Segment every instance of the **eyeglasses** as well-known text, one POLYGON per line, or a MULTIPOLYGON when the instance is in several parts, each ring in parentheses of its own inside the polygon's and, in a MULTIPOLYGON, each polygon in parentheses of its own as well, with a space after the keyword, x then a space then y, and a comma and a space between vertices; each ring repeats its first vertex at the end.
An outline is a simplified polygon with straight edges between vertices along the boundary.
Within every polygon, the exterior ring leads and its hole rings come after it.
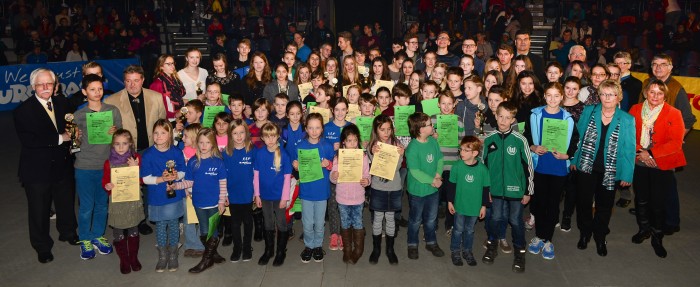
POLYGON ((571 55, 579 57, 585 56, 585 54, 581 53, 571 53, 573 54, 569 54, 571 55))
POLYGON ((34 85, 35 87, 52 88, 53 88, 55 84, 54 82, 49 82, 51 83, 38 83, 34 85))

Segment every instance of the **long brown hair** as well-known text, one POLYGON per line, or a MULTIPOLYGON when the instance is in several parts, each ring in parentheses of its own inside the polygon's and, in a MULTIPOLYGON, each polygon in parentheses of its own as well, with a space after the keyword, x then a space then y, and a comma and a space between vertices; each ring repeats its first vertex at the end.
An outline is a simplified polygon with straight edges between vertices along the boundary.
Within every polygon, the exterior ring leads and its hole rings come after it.
POLYGON ((262 72, 261 78, 261 82, 266 83, 264 84, 272 82, 271 69, 269 63, 265 55, 261 52, 254 52, 252 56, 250 56, 250 64, 249 62, 250 69, 248 73, 245 77, 245 81, 249 88, 253 88, 257 79, 253 65, 254 60, 257 56, 262 59, 265 65, 262 72))

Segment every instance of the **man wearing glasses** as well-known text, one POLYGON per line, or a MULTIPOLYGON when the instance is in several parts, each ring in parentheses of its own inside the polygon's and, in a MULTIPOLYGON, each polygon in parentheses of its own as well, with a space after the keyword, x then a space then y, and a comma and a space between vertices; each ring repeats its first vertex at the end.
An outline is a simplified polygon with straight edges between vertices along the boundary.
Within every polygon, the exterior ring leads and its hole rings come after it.
POLYGON ((438 48, 436 53, 437 55, 437 61, 440 63, 444 63, 451 67, 457 67, 460 59, 455 55, 448 50, 450 46, 450 37, 448 32, 442 30, 438 35, 436 42, 438 48))
POLYGON ((39 263, 47 263, 54 260, 51 250, 54 242, 50 235, 49 215, 52 199, 55 205, 59 240, 74 245, 78 245, 78 237, 76 232, 77 224, 74 207, 75 196, 73 179, 74 179, 72 163, 70 156, 71 133, 67 130, 65 117, 70 107, 67 99, 62 96, 54 96, 58 86, 56 74, 48 69, 40 68, 33 71, 30 76, 30 83, 35 92, 35 96, 29 98, 18 106, 13 112, 15 128, 22 146, 18 171, 19 178, 27 195, 30 242, 37 253, 39 263))
POLYGON ((420 60, 422 63, 422 57, 418 51, 419 47, 419 42, 417 34, 411 34, 409 33, 404 37, 405 51, 409 58, 413 60, 413 62, 417 64, 418 64, 420 60))
POLYGON ((468 37, 463 40, 461 49, 463 53, 463 55, 467 55, 471 56, 474 60, 474 73, 482 77, 484 72, 485 62, 476 55, 477 47, 476 41, 472 38, 468 37))

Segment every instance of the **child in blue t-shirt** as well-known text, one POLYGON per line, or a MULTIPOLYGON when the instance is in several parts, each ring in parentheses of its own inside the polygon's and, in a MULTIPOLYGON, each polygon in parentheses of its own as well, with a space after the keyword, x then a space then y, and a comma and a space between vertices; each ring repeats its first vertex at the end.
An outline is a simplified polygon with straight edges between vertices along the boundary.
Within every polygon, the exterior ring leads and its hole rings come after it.
POLYGON ((218 234, 218 229, 214 229, 210 235, 209 221, 216 213, 223 214, 228 203, 228 197, 226 179, 228 175, 216 143, 216 131, 209 128, 204 128, 197 134, 197 151, 196 156, 189 159, 184 180, 169 186, 168 189, 175 189, 192 188, 187 196, 191 196, 199 224, 201 234, 209 234, 205 238, 205 251, 199 264, 189 270, 190 273, 199 273, 211 267, 214 262, 221 263, 225 261, 216 251, 219 239, 218 234))
POLYGON ((323 117, 318 113, 313 113, 307 116, 305 127, 306 127, 307 138, 301 141, 297 146, 297 152, 292 154, 293 163, 294 168, 300 172, 300 187, 299 196, 302 200, 302 221, 304 229, 304 240, 305 248, 301 254, 301 259, 303 263, 307 263, 313 258, 317 262, 322 262, 324 256, 322 247, 324 231, 324 220, 327 203, 330 193, 329 169, 332 168, 332 160, 334 156, 333 146, 322 138, 323 130, 323 117), (299 159, 299 153, 318 153, 319 163, 307 162, 301 165, 299 159), (307 180, 306 176, 320 172, 322 177, 319 179, 312 178, 307 180))
POLYGON ((279 127, 273 123, 266 123, 262 128, 262 136, 265 146, 256 151, 254 163, 254 199, 257 207, 262 208, 265 225, 265 250, 258 263, 260 265, 266 265, 274 254, 273 266, 279 266, 283 264, 286 257, 286 246, 288 238, 287 229, 286 210, 290 196, 291 173, 292 169, 288 155, 280 149, 278 142, 281 133, 279 127), (277 253, 274 252, 274 246, 275 226, 277 230, 277 253))
POLYGON ((184 194, 183 190, 168 191, 165 183, 180 179, 184 177, 185 164, 182 151, 172 145, 172 126, 166 119, 160 119, 154 124, 152 133, 154 144, 143 153, 143 162, 141 166, 140 175, 147 186, 148 219, 156 223, 156 241, 159 254, 155 272, 163 272, 167 268, 172 271, 176 271, 178 267, 177 261, 179 237, 179 220, 184 214, 184 206, 183 202, 184 194), (183 172, 177 172, 180 168, 183 172))
MULTIPOLYGON (((342 97, 336 97, 331 102, 331 111, 333 115, 333 119, 324 126, 324 139, 333 146, 334 151, 338 150, 340 146, 340 136, 343 128, 351 124, 351 123, 345 120, 348 109, 348 102, 346 98, 342 97)), ((331 194, 328 201, 328 216, 330 236, 329 249, 334 250, 343 249, 343 243, 342 238, 340 235, 340 215, 336 198, 335 184, 331 184, 331 194)))
POLYGON ((230 124, 228 145, 222 155, 227 172, 227 190, 229 190, 229 205, 231 216, 232 226, 231 230, 233 239, 233 252, 230 259, 233 262, 237 262, 242 259, 244 262, 252 260, 252 249, 251 245, 253 225, 253 217, 251 207, 251 203, 253 200, 253 166, 255 151, 252 145, 247 124, 243 119, 233 119, 230 124), (241 237, 241 225, 243 225, 243 237, 241 237))

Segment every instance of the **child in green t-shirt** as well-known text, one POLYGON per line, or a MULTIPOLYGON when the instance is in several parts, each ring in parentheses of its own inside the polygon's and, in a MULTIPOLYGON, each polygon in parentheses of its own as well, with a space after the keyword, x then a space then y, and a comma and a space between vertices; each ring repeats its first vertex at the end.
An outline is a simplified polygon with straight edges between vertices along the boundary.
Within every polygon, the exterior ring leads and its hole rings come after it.
POLYGON ((408 233, 408 259, 418 259, 419 227, 423 224, 426 247, 435 257, 443 257, 444 253, 437 244, 436 234, 437 212, 439 200, 439 194, 437 190, 442 184, 443 157, 438 142, 432 137, 433 129, 429 116, 423 113, 414 113, 408 117, 410 135, 413 139, 409 144, 405 153, 408 171, 407 190, 410 195, 408 233))
POLYGON ((482 148, 482 142, 475 136, 467 136, 462 139, 459 148, 460 161, 455 162, 450 173, 449 181, 456 185, 456 189, 451 190, 447 195, 449 213, 455 216, 450 248, 452 263, 457 266, 463 266, 462 257, 466 260, 468 265, 477 266, 472 250, 474 235, 474 227, 478 219, 483 219, 486 212, 486 206, 490 205, 490 197, 489 193, 490 179, 489 172, 486 166, 477 160, 482 148))

